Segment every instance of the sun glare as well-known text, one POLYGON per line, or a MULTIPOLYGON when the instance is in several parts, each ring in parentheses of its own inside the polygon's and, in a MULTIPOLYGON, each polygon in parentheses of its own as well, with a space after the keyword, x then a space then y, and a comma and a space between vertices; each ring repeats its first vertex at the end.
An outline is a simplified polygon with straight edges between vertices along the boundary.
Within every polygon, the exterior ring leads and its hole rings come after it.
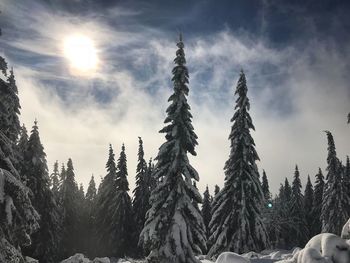
POLYGON ((70 61, 72 69, 76 73, 87 73, 92 71, 96 69, 98 61, 96 47, 95 49, 94 43, 89 37, 82 35, 74 35, 67 37, 64 41, 64 54, 66 58, 70 61))

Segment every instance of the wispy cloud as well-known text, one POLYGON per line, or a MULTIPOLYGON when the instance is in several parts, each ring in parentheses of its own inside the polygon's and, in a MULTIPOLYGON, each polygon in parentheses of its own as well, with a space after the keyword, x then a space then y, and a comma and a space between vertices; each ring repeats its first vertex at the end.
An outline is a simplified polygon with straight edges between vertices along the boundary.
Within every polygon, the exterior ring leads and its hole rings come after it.
MULTIPOLYGON (((171 93, 171 70, 176 48, 175 44, 177 36, 137 22, 140 11, 114 8, 101 15, 92 13, 84 17, 75 16, 49 9, 39 4, 32 8, 23 2, 16 5, 5 0, 4 14, 7 20, 4 37, 0 41, 5 47, 4 52, 15 69, 22 107, 22 121, 30 127, 34 118, 38 118, 40 131, 50 166, 56 160, 63 162, 72 156, 76 170, 77 179, 87 184, 91 174, 104 175, 108 143, 112 143, 117 153, 123 141, 126 145, 131 185, 133 186, 137 151, 137 136, 143 136, 147 158, 155 155, 164 138, 158 131, 163 125, 168 97, 171 93), (89 78, 70 76, 67 63, 62 54, 62 41, 64 37, 75 32, 86 34, 95 40, 101 62, 98 71, 89 78)), ((307 43, 303 48, 296 46, 274 49, 262 39, 247 34, 226 29, 203 36, 187 37, 184 29, 187 59, 190 72, 190 101, 194 117, 194 128, 199 137, 198 156, 190 158, 202 177, 199 186, 203 191, 204 186, 223 182, 223 167, 229 152, 228 136, 231 125, 229 121, 233 113, 234 101, 233 93, 240 68, 245 69, 248 78, 249 94, 252 105, 251 113, 257 130, 253 134, 261 160, 259 166, 267 171, 273 191, 276 192, 284 177, 292 177, 294 165, 298 163, 305 180, 307 174, 313 175, 319 166, 325 167, 326 141, 322 130, 328 129, 334 132, 339 157, 344 158, 350 146, 349 129, 346 124, 346 114, 349 110, 350 90, 348 84, 349 56, 338 50, 326 39, 322 42, 307 43)))

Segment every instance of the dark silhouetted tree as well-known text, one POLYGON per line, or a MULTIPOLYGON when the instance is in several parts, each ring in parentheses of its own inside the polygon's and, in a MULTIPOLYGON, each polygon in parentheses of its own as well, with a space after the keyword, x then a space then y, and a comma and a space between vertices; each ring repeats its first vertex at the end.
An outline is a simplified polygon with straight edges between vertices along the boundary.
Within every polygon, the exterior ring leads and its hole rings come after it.
POLYGON ((168 263, 199 263, 199 260, 195 258, 195 254, 201 254, 206 248, 205 228, 201 214, 193 205, 193 199, 198 203, 202 203, 202 198, 198 191, 193 185, 193 180, 199 181, 199 176, 196 170, 190 165, 187 153, 196 155, 195 148, 197 144, 197 138, 192 125, 192 116, 190 112, 190 107, 187 101, 187 96, 189 91, 188 84, 188 73, 184 50, 184 45, 180 34, 180 39, 177 45, 176 57, 174 61, 176 65, 173 70, 173 93, 169 99, 170 104, 167 110, 167 116, 165 120, 166 125, 159 133, 165 133, 166 142, 160 147, 159 152, 156 158, 157 162, 155 169, 154 175, 157 181, 157 187, 152 191, 151 198, 151 208, 147 213, 147 217, 145 225, 140 237, 140 242, 144 245, 145 249, 151 251, 148 257, 149 262, 168 263))
POLYGON ((211 234, 209 242, 213 244, 208 253, 209 256, 218 256, 221 252, 228 251, 232 251, 238 253, 242 253, 250 251, 259 251, 269 246, 269 241, 268 236, 260 210, 262 204, 264 199, 256 163, 259 158, 255 148, 255 143, 249 131, 255 129, 249 113, 250 103, 247 94, 248 90, 244 73, 241 71, 235 94, 239 96, 236 101, 235 112, 231 120, 233 123, 229 138, 231 146, 230 154, 224 168, 225 172, 225 180, 224 187, 215 198, 213 202, 213 212, 210 227, 211 234))

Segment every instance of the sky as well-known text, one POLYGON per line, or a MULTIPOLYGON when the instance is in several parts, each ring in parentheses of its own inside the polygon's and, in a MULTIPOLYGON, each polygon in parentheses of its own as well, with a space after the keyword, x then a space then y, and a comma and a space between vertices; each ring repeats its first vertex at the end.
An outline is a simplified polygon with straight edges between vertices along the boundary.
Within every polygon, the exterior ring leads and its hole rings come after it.
POLYGON ((190 92, 188 97, 193 116, 193 123, 198 139, 197 155, 189 159, 200 175, 199 189, 203 192, 207 184, 213 193, 215 183, 222 187, 224 179, 223 166, 229 155, 229 135, 235 102, 234 92, 241 68, 246 74, 253 121, 256 128, 252 133, 260 159, 258 165, 260 172, 265 168, 273 194, 277 192, 285 177, 292 181, 295 165, 298 164, 304 186, 308 175, 313 179, 319 167, 326 168, 327 145, 325 129, 333 133, 339 158, 344 161, 350 153, 350 126, 345 121, 350 108, 350 34, 350 1, 303 1, 255 0, 242 1, 186 0, 171 1, 157 0, 144 1, 42 0, 0 0, 0 25, 2 32, 0 39, 0 52, 14 69, 21 103, 21 120, 30 131, 36 118, 51 172, 56 159, 61 163, 72 157, 77 181, 83 183, 86 189, 92 173, 98 182, 106 173, 105 166, 108 156, 108 144, 112 143, 117 159, 123 142, 126 147, 130 187, 134 187, 139 135, 144 140, 145 159, 154 158, 165 139, 158 131, 162 128, 169 97, 172 92, 171 73, 179 32, 183 34, 187 64, 190 76, 190 92), (95 44, 98 61, 96 68, 82 75, 74 71, 64 51, 65 39, 77 35, 85 35, 95 44))

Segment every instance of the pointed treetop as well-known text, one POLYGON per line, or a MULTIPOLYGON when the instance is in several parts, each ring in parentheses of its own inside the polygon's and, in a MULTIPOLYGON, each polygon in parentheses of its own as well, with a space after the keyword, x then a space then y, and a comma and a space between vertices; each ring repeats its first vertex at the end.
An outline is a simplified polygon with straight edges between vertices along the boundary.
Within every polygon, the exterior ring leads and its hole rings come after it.
POLYGON ((183 36, 181 31, 179 34, 179 42, 182 42, 183 40, 183 36))

